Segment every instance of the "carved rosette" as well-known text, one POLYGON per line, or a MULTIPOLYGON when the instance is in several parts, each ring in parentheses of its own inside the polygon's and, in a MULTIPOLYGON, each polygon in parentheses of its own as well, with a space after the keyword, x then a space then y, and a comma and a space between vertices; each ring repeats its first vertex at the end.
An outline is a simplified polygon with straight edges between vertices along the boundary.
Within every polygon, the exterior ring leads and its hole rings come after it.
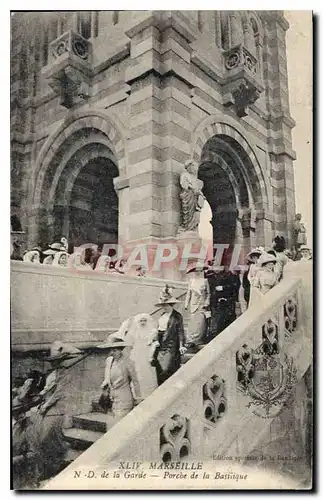
POLYGON ((191 445, 189 435, 189 423, 188 419, 177 414, 175 414, 160 428, 160 454, 163 462, 178 461, 183 459, 189 455, 191 450, 191 445))
POLYGON ((297 326, 297 302, 295 297, 292 297, 288 298, 284 305, 284 321, 285 333, 286 337, 290 337, 292 333, 296 330, 297 326))
POLYGON ((257 60, 246 48, 241 45, 235 47, 224 53, 224 58, 225 68, 228 70, 232 70, 236 68, 243 67, 248 71, 253 74, 257 74, 257 60))
POLYGON ((220 377, 214 374, 203 386, 203 402, 204 418, 209 422, 214 424, 225 414, 227 406, 227 401, 225 393, 225 381, 220 377))
POLYGON ((58 58, 65 53, 72 53, 78 57, 83 60, 88 60, 90 53, 90 42, 77 33, 71 30, 62 35, 57 39, 53 41, 50 45, 50 54, 54 60, 58 58))

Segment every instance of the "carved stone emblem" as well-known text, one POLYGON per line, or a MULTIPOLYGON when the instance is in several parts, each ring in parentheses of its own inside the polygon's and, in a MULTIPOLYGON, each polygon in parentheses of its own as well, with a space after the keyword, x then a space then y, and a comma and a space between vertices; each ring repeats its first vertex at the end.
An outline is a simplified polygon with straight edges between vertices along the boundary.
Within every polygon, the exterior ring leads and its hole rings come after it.
POLYGON ((282 410, 284 405, 288 400, 297 381, 296 372, 292 359, 285 354, 282 359, 280 355, 269 356, 265 354, 256 355, 254 364, 255 368, 254 375, 250 382, 246 387, 245 392, 251 399, 246 407, 253 408, 253 413, 263 418, 272 418, 278 415, 282 410))

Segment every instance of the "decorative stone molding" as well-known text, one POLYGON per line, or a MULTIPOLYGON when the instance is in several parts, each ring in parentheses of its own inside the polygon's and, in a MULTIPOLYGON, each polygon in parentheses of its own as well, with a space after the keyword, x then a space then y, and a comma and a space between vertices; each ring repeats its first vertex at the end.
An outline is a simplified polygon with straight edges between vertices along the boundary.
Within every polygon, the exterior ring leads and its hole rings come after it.
POLYGON ((60 104, 69 109, 79 102, 82 102, 90 96, 90 83, 92 74, 91 65, 91 43, 80 35, 70 30, 54 41, 50 45, 49 51, 50 57, 49 64, 42 69, 43 76, 47 79, 50 87, 61 97, 60 104))
POLYGON ((49 52, 50 62, 54 61, 58 58, 65 53, 72 53, 78 57, 83 60, 89 60, 91 52, 91 46, 90 42, 74 31, 70 30, 62 35, 51 43, 49 52))
POLYGON ((284 321, 285 333, 286 337, 290 337, 297 327, 297 303, 295 299, 295 297, 291 297, 289 298, 288 298, 284 305, 284 321))
POLYGON ((257 100, 264 89, 259 72, 258 60, 243 44, 239 44, 229 50, 223 52, 225 77, 224 80, 224 87, 223 106, 233 106, 238 116, 241 117, 248 115, 247 108, 257 100))
POLYGON ((175 414, 160 428, 160 450, 161 458, 163 462, 177 461, 182 459, 190 454, 191 446, 188 430, 188 419, 177 414, 175 414))
POLYGON ((278 320, 276 317, 272 317, 263 325, 262 330, 262 337, 263 341, 262 346, 262 350, 265 354, 270 355, 276 354, 280 351, 278 345, 279 341, 278 334, 279 336, 278 320))
POLYGON ((248 115, 248 111, 247 108, 255 102, 259 97, 263 88, 255 82, 250 81, 244 77, 241 77, 232 82, 225 86, 226 93, 225 91, 223 98, 223 105, 227 107, 233 107, 235 110, 238 117, 243 117, 248 115))
POLYGON ((224 53, 224 61, 226 70, 231 70, 240 67, 246 68, 250 73, 255 74, 257 73, 257 60, 246 48, 241 45, 239 45, 233 48, 232 48, 224 53))
POLYGON ((214 424, 225 414, 227 406, 227 401, 225 393, 225 381, 220 377, 214 374, 203 386, 203 400, 204 418, 210 423, 214 424))

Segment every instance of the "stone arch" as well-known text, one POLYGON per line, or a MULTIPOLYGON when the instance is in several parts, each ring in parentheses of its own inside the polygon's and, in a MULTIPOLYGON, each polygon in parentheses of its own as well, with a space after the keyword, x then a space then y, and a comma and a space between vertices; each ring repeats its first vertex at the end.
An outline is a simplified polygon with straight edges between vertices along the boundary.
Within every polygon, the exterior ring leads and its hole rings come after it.
POLYGON ((74 113, 64 121, 62 125, 49 137, 37 157, 31 189, 31 204, 29 241, 33 242, 38 240, 40 229, 40 223, 50 228, 54 226, 53 219, 54 204, 62 203, 61 210, 66 212, 66 204, 70 199, 74 184, 82 168, 88 163, 97 158, 99 162, 105 159, 113 168, 113 177, 120 175, 125 175, 126 164, 125 159, 125 134, 105 113, 98 111, 87 111, 74 113))
POLYGON ((119 172, 124 171, 126 166, 125 157, 125 134, 121 132, 120 126, 116 126, 115 119, 112 120, 106 113, 96 110, 91 111, 85 111, 72 114, 64 120, 63 124, 49 137, 43 146, 37 158, 33 177, 32 202, 34 209, 35 201, 39 195, 42 188, 42 184, 47 170, 51 162, 64 142, 68 141, 75 133, 85 129, 92 129, 97 130, 103 134, 109 143, 109 147, 114 154, 118 163, 119 172))
POLYGON ((267 213, 272 214, 273 210, 273 201, 270 183, 264 166, 262 166, 256 155, 254 146, 251 139, 247 138, 244 130, 236 123, 232 124, 228 118, 214 116, 210 116, 201 122, 195 129, 193 133, 192 149, 191 154, 194 160, 199 163, 203 148, 206 143, 211 137, 219 135, 227 136, 237 142, 241 147, 244 153, 245 157, 252 166, 248 171, 250 192, 251 190, 256 204, 261 205, 261 208, 267 213))

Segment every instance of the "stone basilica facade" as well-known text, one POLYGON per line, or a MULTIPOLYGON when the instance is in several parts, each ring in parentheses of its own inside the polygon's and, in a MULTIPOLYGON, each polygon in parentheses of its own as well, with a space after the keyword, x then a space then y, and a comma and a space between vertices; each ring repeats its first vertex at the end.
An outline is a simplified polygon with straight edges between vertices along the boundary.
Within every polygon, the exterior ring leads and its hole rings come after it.
POLYGON ((198 167, 198 178, 203 181, 203 193, 211 208, 214 243, 233 243, 242 240, 246 248, 257 244, 268 245, 277 233, 290 239, 295 211, 293 165, 295 157, 291 141, 291 130, 294 125, 289 110, 285 33, 289 26, 281 11, 99 11, 61 12, 47 13, 17 12, 12 17, 11 76, 11 214, 17 228, 23 231, 26 245, 45 244, 65 235, 74 246, 88 242, 156 242, 176 238, 181 221, 180 176, 188 159, 193 159, 198 167))

